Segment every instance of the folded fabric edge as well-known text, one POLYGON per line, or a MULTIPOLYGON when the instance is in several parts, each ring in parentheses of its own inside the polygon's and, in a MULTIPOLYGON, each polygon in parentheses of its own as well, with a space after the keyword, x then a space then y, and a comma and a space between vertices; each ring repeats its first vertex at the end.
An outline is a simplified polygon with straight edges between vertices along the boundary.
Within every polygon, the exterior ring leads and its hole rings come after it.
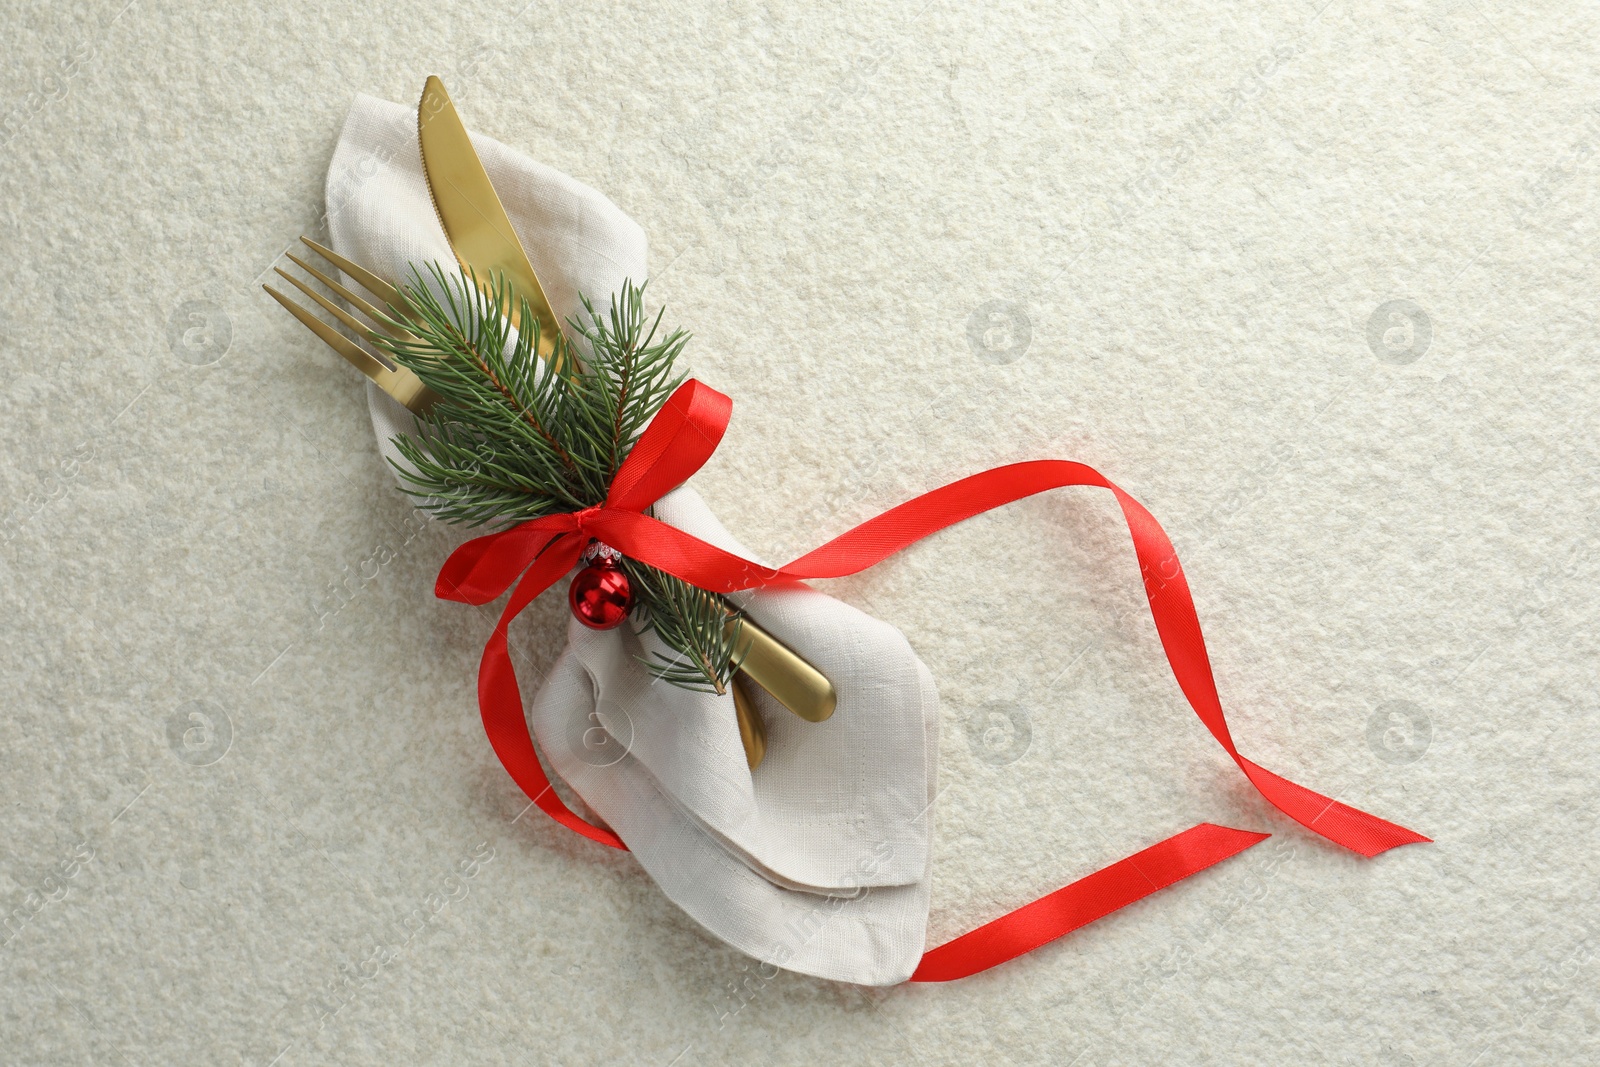
MULTIPOLYGON (((665 896, 713 940, 751 958, 797 973, 825 980, 865 986, 892 986, 905 981, 924 953, 930 882, 902 886, 864 887, 849 895, 792 890, 771 882, 726 849, 640 772, 610 777, 632 760, 629 756, 603 767, 585 763, 570 750, 547 749, 549 781, 560 781, 610 825, 630 838, 632 856, 665 896), (611 790, 591 793, 598 773, 606 773, 611 790), (705 888, 719 882, 723 888, 708 896, 705 888)), ((542 736, 557 728, 573 702, 585 705, 592 697, 590 679, 569 648, 560 654, 530 708, 529 719, 542 736)))

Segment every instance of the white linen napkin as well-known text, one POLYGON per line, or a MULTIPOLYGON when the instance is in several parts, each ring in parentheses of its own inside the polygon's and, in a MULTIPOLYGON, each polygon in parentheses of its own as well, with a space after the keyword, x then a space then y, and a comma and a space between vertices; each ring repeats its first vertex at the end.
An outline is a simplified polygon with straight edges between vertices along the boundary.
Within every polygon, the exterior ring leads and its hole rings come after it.
MULTIPOLYGON (((758 959, 799 972, 862 984, 891 984, 909 977, 923 951, 929 900, 929 862, 937 746, 937 692, 930 675, 898 630, 812 589, 797 588, 738 595, 753 619, 831 678, 840 697, 835 715, 820 725, 799 720, 754 686, 750 689, 769 734, 766 760, 753 774, 748 768, 730 697, 690 692, 653 679, 639 661, 656 640, 627 626, 599 633, 571 621, 567 647, 532 701, 529 719, 545 761, 621 838, 667 895, 715 936, 758 959)), ((392 280, 406 279, 412 265, 455 263, 426 189, 413 109, 360 95, 351 110, 330 164, 326 190, 329 233, 334 249, 392 280)), ((643 230, 601 194, 484 136, 472 140, 561 322, 581 313, 580 293, 604 308, 626 279, 644 281, 647 243, 643 230)), ((692 489, 680 488, 656 504, 656 517, 750 559, 692 489)), ((415 427, 409 412, 369 384, 372 422, 385 458, 399 459, 389 439, 415 427)))

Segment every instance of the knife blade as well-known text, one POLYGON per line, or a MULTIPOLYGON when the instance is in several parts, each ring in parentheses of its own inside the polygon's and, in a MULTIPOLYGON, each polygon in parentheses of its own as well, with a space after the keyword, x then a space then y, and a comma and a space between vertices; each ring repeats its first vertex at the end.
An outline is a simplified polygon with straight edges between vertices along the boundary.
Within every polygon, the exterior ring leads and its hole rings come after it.
MULTIPOLYGON (((485 289, 493 272, 501 273, 517 294, 526 299, 539 328, 538 355, 550 358, 562 331, 534 270, 444 85, 437 76, 428 76, 419 106, 418 127, 423 168, 433 205, 459 264, 475 273, 485 289)), ((520 330, 518 306, 501 309, 520 330)))

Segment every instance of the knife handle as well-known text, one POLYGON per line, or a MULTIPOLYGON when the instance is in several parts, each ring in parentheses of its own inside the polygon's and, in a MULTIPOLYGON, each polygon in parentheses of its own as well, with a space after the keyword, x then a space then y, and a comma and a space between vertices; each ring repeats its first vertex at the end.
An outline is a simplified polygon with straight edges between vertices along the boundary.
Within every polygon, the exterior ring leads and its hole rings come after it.
POLYGON ((805 660, 751 621, 747 616, 729 622, 729 628, 737 628, 731 662, 746 677, 768 693, 787 709, 801 718, 814 723, 826 721, 836 709, 837 693, 832 683, 805 660))

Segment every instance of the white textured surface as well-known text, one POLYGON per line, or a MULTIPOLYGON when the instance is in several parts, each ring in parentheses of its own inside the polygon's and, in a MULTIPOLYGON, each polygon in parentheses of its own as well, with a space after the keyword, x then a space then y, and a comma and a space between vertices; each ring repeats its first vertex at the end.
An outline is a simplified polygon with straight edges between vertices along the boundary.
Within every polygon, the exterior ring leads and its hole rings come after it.
MULTIPOLYGON (((897 1063, 1557 1063, 1593 1060, 1596 1047, 1594 582, 1596 218, 1600 89, 1592 6, 1451 3, 975 5, 914 2, 843 7, 537 5, 233 6, 9 3, 0 14, 0 186, 4 441, 0 649, 5 688, 0 1049, 18 1063, 134 1062, 897 1063), (1202 818, 1277 832, 1272 842, 1030 957, 959 985, 870 991, 759 970, 699 932, 631 863, 528 816, 480 735, 471 680, 490 617, 427 595, 448 539, 414 527, 377 460, 359 383, 264 297, 256 284, 297 233, 318 230, 326 159, 354 93, 407 100, 430 71, 444 76, 468 122, 604 191, 649 231, 659 297, 695 334, 693 370, 738 399, 729 440, 695 484, 742 542, 781 559, 934 482, 1001 461, 1054 453, 1093 462, 1152 507, 1184 555, 1241 748, 1267 766, 1437 838, 1368 863, 1342 855, 1264 811, 1185 707, 1162 663, 1119 522, 1103 493, 1060 493, 979 520, 832 592, 901 628, 939 677, 944 730, 930 940, 937 942, 1202 818), (1406 363, 1403 320, 1369 319, 1399 298, 1428 316, 1429 347, 1406 363), (1029 338, 980 315, 991 300, 1023 307, 1029 338), (228 737, 182 736, 199 707, 228 737)), ((560 606, 529 611, 525 670, 547 670, 562 638, 560 606)))

